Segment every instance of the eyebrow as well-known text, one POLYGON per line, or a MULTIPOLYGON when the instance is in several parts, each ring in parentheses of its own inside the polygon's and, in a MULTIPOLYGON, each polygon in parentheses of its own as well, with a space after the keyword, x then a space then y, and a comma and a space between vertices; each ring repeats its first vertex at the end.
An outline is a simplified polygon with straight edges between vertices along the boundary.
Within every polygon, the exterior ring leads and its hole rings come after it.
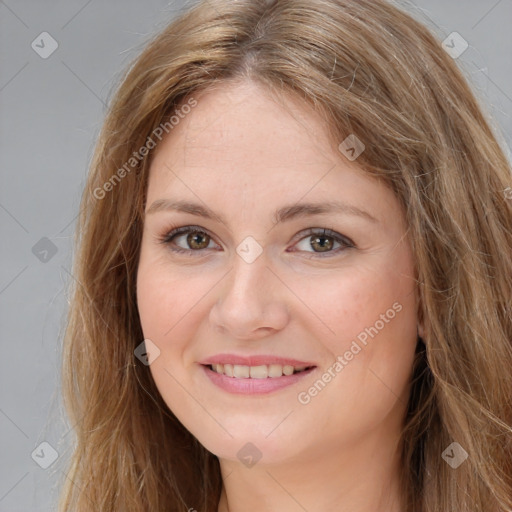
MULTIPOLYGON (((331 201, 320 203, 301 203, 289 205, 279 208, 274 212, 273 221, 275 224, 291 220, 295 218, 318 215, 329 213, 338 213, 360 217, 370 222, 378 224, 379 222, 376 218, 366 211, 353 205, 339 201, 331 201)), ((167 199, 158 199, 153 202, 146 212, 146 214, 151 214, 163 211, 176 211, 204 217, 228 225, 224 218, 207 207, 203 205, 187 201, 174 201, 167 199)))

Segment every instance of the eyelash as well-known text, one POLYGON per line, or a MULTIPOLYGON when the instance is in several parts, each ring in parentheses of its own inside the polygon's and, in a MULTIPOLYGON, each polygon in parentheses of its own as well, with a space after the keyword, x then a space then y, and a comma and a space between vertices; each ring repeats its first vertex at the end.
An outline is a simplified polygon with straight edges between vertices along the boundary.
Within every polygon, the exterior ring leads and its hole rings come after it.
MULTIPOLYGON (((355 244, 347 237, 338 233, 332 229, 328 228, 309 228, 296 243, 301 241, 309 236, 317 235, 332 238, 342 246, 338 248, 324 253, 318 252, 312 252, 310 258, 321 258, 330 257, 341 252, 346 249, 351 248, 355 248, 355 244)), ((198 226, 184 226, 182 227, 170 227, 168 231, 162 236, 158 238, 159 242, 166 245, 170 245, 172 241, 176 236, 193 232, 205 233, 209 238, 214 240, 207 230, 198 226)), ((171 251, 189 256, 198 256, 207 249, 185 249, 178 247, 169 247, 171 251)))

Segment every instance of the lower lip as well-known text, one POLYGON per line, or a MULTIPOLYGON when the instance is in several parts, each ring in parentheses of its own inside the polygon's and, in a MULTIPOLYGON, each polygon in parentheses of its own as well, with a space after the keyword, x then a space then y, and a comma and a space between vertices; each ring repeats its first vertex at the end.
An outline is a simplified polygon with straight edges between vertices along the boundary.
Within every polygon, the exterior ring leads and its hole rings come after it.
POLYGON ((212 370, 207 366, 202 365, 204 371, 210 380, 216 385, 222 389, 231 393, 240 394, 267 394, 294 384, 310 374, 316 368, 313 367, 307 370, 287 376, 260 379, 250 378, 243 378, 227 377, 226 375, 220 374, 212 370))

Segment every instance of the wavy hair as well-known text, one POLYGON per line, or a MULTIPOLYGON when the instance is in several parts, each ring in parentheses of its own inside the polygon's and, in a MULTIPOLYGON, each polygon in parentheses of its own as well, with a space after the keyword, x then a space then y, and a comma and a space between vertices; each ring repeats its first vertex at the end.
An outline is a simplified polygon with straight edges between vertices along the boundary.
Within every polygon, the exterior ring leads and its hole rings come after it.
POLYGON ((111 102, 96 147, 83 196, 76 234, 72 293, 63 350, 62 380, 64 401, 76 434, 66 482, 62 484, 60 511, 159 512, 189 509, 192 502, 199 512, 216 512, 222 485, 219 463, 180 423, 162 400, 149 371, 133 354, 143 339, 137 307, 135 285, 143 223, 143 214, 151 152, 143 157, 138 153, 156 128, 198 92, 239 80, 253 80, 275 95, 296 95, 321 115, 335 146, 353 133, 367 146, 357 161, 362 169, 389 184, 403 208, 416 263, 420 301, 418 316, 426 331, 418 346, 411 393, 402 436, 402 483, 404 510, 419 512, 508 512, 512 511, 512 200, 507 198, 512 181, 510 164, 498 142, 498 135, 460 69, 429 30, 411 16, 384 0, 209 0, 195 3, 150 41, 124 75, 111 102), (459 443, 470 456, 455 470, 443 460, 442 453, 453 442, 459 443))

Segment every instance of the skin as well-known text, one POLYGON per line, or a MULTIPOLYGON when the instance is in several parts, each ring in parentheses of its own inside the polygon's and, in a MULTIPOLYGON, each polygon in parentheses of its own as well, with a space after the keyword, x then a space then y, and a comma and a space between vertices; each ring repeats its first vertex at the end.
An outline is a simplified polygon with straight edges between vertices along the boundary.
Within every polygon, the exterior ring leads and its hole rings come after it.
POLYGON ((417 333, 417 291, 412 253, 403 214, 393 192, 380 181, 364 173, 329 142, 324 123, 309 107, 291 96, 277 102, 260 86, 244 81, 194 95, 198 103, 154 150, 148 186, 146 212, 159 199, 187 200, 204 205, 225 218, 225 223, 188 213, 162 210, 146 213, 137 279, 138 304, 143 332, 161 351, 149 368, 162 397, 184 426, 210 451, 219 457, 224 484, 218 512, 309 511, 400 512, 398 439, 407 400, 417 333), (198 362, 218 353, 277 355, 312 362, 318 367, 299 383, 266 395, 251 396, 230 394, 211 383, 198 362), (308 390, 365 329, 373 325, 396 302, 402 308, 307 405, 299 402, 297 394, 308 390), (338 212, 300 217, 274 224, 272 217, 274 210, 285 205, 307 202, 322 202, 338 199, 367 211, 376 221, 338 212), (354 241, 355 247, 336 252, 340 245, 328 237, 322 241, 335 244, 329 252, 322 252, 308 228, 328 228, 354 241), (198 226, 208 232, 195 246, 187 243, 187 233, 179 235, 171 242, 160 243, 171 227, 198 226), (264 251, 254 262, 248 263, 235 252, 238 244, 251 235, 264 251), (262 453, 261 459, 249 469, 236 455, 248 441, 262 453), (191 256, 171 252, 171 247, 187 248, 191 256))

